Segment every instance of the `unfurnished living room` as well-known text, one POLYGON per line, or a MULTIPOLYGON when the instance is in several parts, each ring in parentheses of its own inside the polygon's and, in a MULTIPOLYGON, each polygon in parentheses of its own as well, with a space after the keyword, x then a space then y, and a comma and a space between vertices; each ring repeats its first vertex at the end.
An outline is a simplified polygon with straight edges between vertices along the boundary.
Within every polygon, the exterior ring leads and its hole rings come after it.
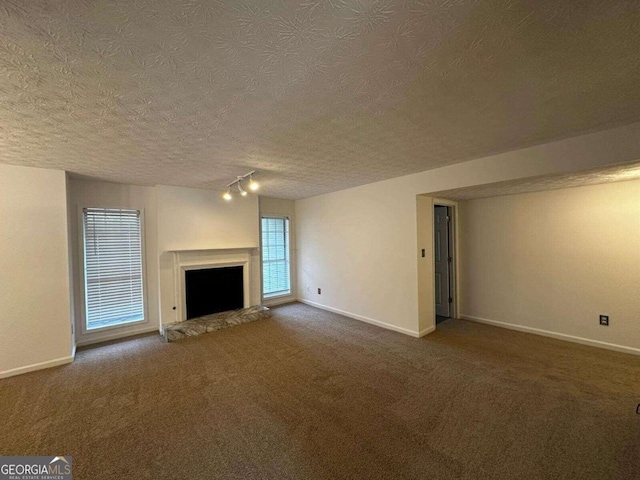
POLYGON ((636 0, 158 0, 0 0, 0 479, 640 479, 640 3, 636 0))

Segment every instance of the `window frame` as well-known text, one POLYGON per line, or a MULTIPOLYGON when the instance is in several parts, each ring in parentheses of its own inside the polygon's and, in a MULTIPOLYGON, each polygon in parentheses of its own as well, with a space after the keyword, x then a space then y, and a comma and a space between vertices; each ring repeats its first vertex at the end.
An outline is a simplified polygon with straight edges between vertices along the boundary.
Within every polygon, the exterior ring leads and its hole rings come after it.
POLYGON ((276 301, 283 298, 292 297, 294 293, 293 265, 292 256, 292 220, 289 215, 277 214, 262 214, 260 217, 260 272, 261 284, 260 286, 262 302, 267 302, 276 301), (288 249, 289 290, 288 292, 269 295, 265 296, 264 289, 264 258, 263 237, 262 220, 265 219, 283 219, 287 221, 287 233, 288 237, 287 241, 288 249))
POLYGON ((123 206, 106 205, 78 205, 78 224, 79 244, 78 253, 80 258, 78 266, 80 289, 79 287, 81 313, 79 320, 79 328, 81 336, 87 336, 99 334, 106 331, 124 329, 149 323, 147 291, 147 280, 145 218, 145 212, 143 208, 123 206), (142 269, 142 287, 143 319, 115 325, 110 325, 89 329, 87 325, 87 289, 86 280, 85 257, 86 244, 84 210, 88 208, 93 209, 121 210, 138 211, 140 216, 141 253, 142 269))

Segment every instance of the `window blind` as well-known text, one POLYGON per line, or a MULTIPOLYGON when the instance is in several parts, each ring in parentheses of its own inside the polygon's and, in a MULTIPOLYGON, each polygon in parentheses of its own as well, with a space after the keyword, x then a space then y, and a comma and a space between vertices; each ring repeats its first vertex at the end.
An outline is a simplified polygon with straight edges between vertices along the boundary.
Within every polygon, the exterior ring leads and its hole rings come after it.
POLYGON ((267 297, 287 294, 291 293, 290 280, 289 218, 284 217, 262 217, 262 256, 263 278, 263 296, 267 297))
POLYGON ((144 320, 141 223, 140 211, 136 210, 92 208, 84 208, 83 212, 84 224, 84 253, 86 324, 88 330, 144 320))

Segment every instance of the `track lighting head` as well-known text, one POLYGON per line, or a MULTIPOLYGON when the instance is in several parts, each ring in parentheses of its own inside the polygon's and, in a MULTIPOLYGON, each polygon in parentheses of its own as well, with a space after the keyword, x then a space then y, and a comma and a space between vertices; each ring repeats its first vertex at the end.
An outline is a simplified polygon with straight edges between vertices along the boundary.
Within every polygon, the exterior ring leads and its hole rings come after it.
POLYGON ((258 182, 255 182, 252 177, 252 174, 249 174, 249 189, 252 191, 256 191, 259 189, 259 185, 258 182))
POLYGON ((241 176, 237 176, 236 180, 235 180, 227 185, 227 192, 223 193, 223 198, 228 201, 232 200, 233 197, 231 192, 231 188, 235 184, 241 196, 245 197, 249 193, 242 187, 242 182, 248 178, 249 178, 249 189, 254 192, 258 190, 259 184, 253 180, 252 176, 255 172, 255 170, 241 176))

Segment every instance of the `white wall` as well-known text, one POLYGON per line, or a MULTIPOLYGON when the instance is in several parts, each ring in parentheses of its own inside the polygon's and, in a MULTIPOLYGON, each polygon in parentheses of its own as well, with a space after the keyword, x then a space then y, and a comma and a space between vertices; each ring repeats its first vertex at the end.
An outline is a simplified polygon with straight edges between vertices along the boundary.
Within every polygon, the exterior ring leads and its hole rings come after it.
POLYGON ((76 302, 77 298, 75 292, 74 286, 75 280, 75 266, 73 248, 73 239, 75 235, 75 231, 73 228, 73 213, 70 207, 72 202, 71 197, 71 179, 68 172, 65 172, 66 184, 67 221, 68 266, 68 273, 70 281, 70 286, 69 290, 70 298, 70 311, 72 326, 71 344, 72 343, 75 356, 75 348, 77 344, 76 334, 77 326, 75 321, 76 315, 76 302))
POLYGON ((170 252, 177 250, 219 249, 244 247, 255 249, 251 260, 254 267, 251 289, 253 293, 251 304, 260 304, 258 196, 250 195, 244 198, 236 197, 230 202, 225 202, 217 191, 166 186, 149 187, 72 179, 70 183, 70 206, 73 236, 72 240, 75 278, 76 317, 78 337, 77 342, 81 345, 159 329, 161 324, 178 321, 177 312, 173 307, 177 301, 173 273, 173 257, 170 252), (82 286, 80 210, 85 206, 131 208, 144 210, 144 226, 146 283, 145 288, 147 323, 108 329, 98 332, 82 333, 81 324, 84 320, 84 311, 82 286))
POLYGON ((235 248, 253 248, 251 260, 253 266, 251 284, 252 295, 251 304, 260 304, 259 211, 258 196, 250 194, 245 197, 235 196, 231 202, 224 201, 218 191, 165 186, 157 186, 158 252, 160 256, 160 315, 162 325, 182 320, 177 318, 177 310, 172 309, 178 302, 174 279, 172 250, 195 250, 235 248))
POLYGON ((462 316, 474 319, 486 320, 625 347, 640 349, 640 180, 468 201, 460 203, 461 251, 463 258, 461 277, 464 294, 462 298, 462 316), (610 314, 610 327, 599 326, 599 314, 610 314))
POLYGON ((82 180, 71 178, 69 182, 69 212, 73 278, 74 287, 73 291, 76 328, 76 343, 83 345, 159 329, 158 253, 157 244, 157 219, 156 188, 119 184, 107 182, 82 180), (82 260, 81 210, 85 207, 95 207, 137 209, 143 211, 144 229, 145 285, 145 323, 90 332, 85 332, 83 327, 85 319, 82 260))
POLYGON ((295 301, 297 297, 296 289, 297 287, 297 265, 296 261, 297 257, 295 220, 295 202, 291 200, 266 197, 260 196, 260 216, 283 216, 289 218, 290 238, 290 246, 291 250, 290 254, 291 276, 291 294, 285 296, 269 299, 263 299, 262 303, 267 306, 273 306, 295 301))
POLYGON ((382 182, 296 202, 298 269, 298 296, 301 300, 324 306, 372 322, 377 322, 406 333, 416 333, 418 320, 416 252, 416 200, 414 190, 403 190, 403 181, 399 180, 382 182), (321 294, 316 293, 318 288, 322 290, 321 294))
POLYGON ((0 378, 72 361, 72 340, 70 310, 70 284, 68 262, 68 244, 65 172, 17 166, 0 165, 0 306, 0 329, 0 378))
POLYGON ((540 175, 573 171, 640 159, 640 123, 629 126, 511 152, 302 200, 296 201, 296 224, 298 259, 298 296, 300 300, 312 303, 413 335, 428 332, 433 326, 433 267, 431 258, 419 256, 421 248, 431 249, 432 222, 422 217, 429 214, 426 202, 415 196, 443 190, 540 175), (428 232, 418 231, 418 219, 428 232), (427 305, 419 306, 419 299, 426 299, 427 305), (424 279, 418 287, 418 274, 424 279), (322 287, 322 296, 316 293, 318 287, 322 287))

